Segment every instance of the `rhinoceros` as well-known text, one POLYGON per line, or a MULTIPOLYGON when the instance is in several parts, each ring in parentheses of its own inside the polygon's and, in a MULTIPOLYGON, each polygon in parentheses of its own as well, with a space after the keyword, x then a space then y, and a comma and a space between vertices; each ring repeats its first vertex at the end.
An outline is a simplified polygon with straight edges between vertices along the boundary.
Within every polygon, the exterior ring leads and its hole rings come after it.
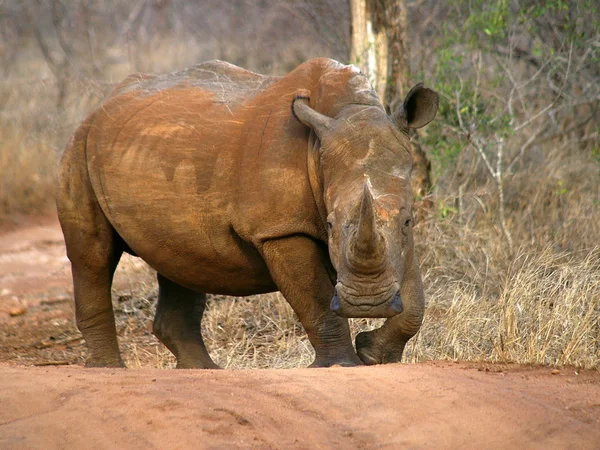
POLYGON ((322 58, 309 60, 285 76, 264 76, 221 61, 210 61, 176 73, 160 75, 136 74, 125 79, 76 131, 61 159, 57 197, 58 214, 72 268, 77 323, 89 350, 86 366, 122 367, 111 300, 111 280, 123 251, 141 258, 157 271, 159 291, 153 333, 176 356, 178 368, 217 368, 206 349, 200 327, 208 293, 241 296, 280 291, 295 311, 315 351, 314 367, 387 363, 400 361, 406 342, 420 329, 424 311, 424 297, 418 262, 414 254, 409 129, 422 127, 434 118, 438 105, 438 94, 418 83, 394 113, 388 115, 366 77, 355 67, 322 58), (381 328, 358 334, 354 351, 347 317, 388 318, 381 328))

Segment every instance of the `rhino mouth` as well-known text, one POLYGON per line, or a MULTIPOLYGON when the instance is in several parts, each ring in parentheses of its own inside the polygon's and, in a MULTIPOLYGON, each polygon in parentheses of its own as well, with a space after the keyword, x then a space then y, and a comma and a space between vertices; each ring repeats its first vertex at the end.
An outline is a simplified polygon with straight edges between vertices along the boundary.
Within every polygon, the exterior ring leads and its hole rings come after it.
POLYGON ((399 288, 399 283, 393 282, 379 291, 372 293, 362 294, 338 281, 330 307, 339 316, 350 318, 388 318, 400 313, 404 310, 399 288))

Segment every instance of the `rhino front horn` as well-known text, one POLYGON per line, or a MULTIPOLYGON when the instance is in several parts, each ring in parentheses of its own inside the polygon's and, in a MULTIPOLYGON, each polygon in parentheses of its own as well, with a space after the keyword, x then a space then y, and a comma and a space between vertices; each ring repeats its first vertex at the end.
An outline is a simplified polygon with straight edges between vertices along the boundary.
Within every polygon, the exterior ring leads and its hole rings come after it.
POLYGON ((365 254, 371 254, 377 250, 377 245, 379 241, 377 232, 376 219, 373 202, 373 197, 371 191, 369 179, 366 179, 363 186, 360 210, 360 215, 356 237, 356 246, 360 253, 365 254))

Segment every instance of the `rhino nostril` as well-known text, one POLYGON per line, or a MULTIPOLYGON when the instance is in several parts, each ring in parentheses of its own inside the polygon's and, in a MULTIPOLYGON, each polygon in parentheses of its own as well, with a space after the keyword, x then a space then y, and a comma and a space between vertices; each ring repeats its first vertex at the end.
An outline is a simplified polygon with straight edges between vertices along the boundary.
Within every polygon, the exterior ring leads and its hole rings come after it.
POLYGON ((331 301, 330 308, 332 311, 336 311, 340 308, 340 304, 338 296, 337 291, 338 290, 334 289, 334 294, 331 301))
POLYGON ((399 313, 403 312, 404 309, 402 300, 401 299, 400 292, 398 291, 395 295, 391 305, 390 304, 391 309, 399 313))

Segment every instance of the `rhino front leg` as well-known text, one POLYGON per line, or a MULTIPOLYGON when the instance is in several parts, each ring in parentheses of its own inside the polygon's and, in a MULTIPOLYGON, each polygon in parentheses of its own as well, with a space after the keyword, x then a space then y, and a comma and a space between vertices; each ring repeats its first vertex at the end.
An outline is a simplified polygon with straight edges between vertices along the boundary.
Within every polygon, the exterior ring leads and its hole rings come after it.
POLYGON ((325 264, 328 259, 326 251, 308 237, 295 236, 266 242, 262 245, 262 253, 274 281, 299 318, 316 353, 315 360, 310 367, 327 367, 337 364, 344 366, 363 365, 352 346, 349 328, 347 319, 339 317, 330 310, 330 303, 334 289, 325 264))
POLYGON ((159 274, 158 275, 159 292, 157 308, 153 324, 153 332, 157 337, 175 356, 177 360, 177 368, 200 368, 219 369, 220 367, 213 362, 205 346, 201 333, 201 321, 206 303, 206 294, 198 293, 177 284, 159 274))
POLYGON ((401 288, 401 295, 404 305, 404 312, 388 319, 381 328, 366 332, 362 332, 357 335, 355 343, 358 355, 365 365, 369 365, 400 362, 406 344, 419 330, 423 321, 424 309, 424 296, 420 271, 418 267, 418 263, 415 257, 406 270, 401 288))

